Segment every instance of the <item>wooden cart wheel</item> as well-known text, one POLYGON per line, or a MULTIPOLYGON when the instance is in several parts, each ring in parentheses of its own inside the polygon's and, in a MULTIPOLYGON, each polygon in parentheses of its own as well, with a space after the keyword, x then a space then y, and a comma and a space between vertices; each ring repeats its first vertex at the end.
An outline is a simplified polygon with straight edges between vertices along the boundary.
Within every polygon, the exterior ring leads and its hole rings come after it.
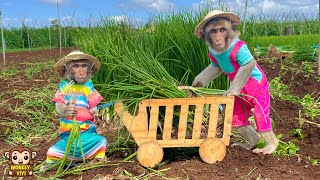
POLYGON ((224 158, 226 154, 226 147, 224 143, 220 139, 212 138, 206 138, 201 144, 199 148, 199 153, 202 160, 207 163, 210 164, 216 163, 216 161, 222 161, 224 158))
POLYGON ((140 164, 145 167, 154 167, 162 161, 163 157, 164 154, 163 149, 157 142, 158 141, 151 141, 143 143, 139 146, 137 153, 137 158, 140 164))

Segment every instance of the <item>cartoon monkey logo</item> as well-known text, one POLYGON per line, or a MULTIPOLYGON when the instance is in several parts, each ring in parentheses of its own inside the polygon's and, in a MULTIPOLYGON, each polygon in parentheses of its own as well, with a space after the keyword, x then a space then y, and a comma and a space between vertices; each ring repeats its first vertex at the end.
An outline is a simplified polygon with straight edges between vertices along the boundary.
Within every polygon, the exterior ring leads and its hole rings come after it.
POLYGON ((9 151, 6 151, 5 154, 6 159, 8 159, 9 169, 8 174, 11 176, 28 176, 32 175, 33 171, 33 164, 34 164, 33 160, 34 160, 36 156, 36 152, 32 152, 29 148, 26 147, 21 144, 20 143, 17 147, 13 148, 9 151))

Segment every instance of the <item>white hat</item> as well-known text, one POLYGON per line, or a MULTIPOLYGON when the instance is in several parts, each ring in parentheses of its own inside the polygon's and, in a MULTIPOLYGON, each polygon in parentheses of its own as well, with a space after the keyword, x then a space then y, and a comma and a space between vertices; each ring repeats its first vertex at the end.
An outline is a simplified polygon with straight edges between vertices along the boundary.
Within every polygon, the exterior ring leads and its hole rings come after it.
POLYGON ((194 31, 194 34, 199 38, 201 38, 203 35, 202 31, 203 31, 204 26, 211 20, 217 17, 222 17, 227 18, 231 20, 232 25, 239 25, 240 23, 240 17, 236 14, 230 12, 226 12, 219 10, 214 10, 210 12, 204 17, 204 18, 197 26, 194 31))
POLYGON ((93 73, 95 73, 100 70, 101 65, 100 61, 95 57, 84 53, 78 50, 74 50, 64 57, 59 60, 55 65, 55 71, 60 75, 58 76, 63 77, 65 73, 65 64, 66 64, 72 61, 77 60, 81 60, 86 59, 84 60, 89 60, 93 65, 92 69, 94 70, 93 73))

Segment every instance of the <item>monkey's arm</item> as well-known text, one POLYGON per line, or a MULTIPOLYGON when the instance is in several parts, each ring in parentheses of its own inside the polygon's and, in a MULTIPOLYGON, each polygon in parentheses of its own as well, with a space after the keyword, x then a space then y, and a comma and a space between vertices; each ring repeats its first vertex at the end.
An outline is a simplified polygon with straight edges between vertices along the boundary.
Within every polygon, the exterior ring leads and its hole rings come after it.
POLYGON ((57 113, 59 117, 69 117, 77 114, 77 110, 75 106, 75 104, 68 105, 68 106, 62 103, 56 103, 56 113, 57 113))
POLYGON ((99 108, 98 110, 97 106, 103 99, 103 98, 97 90, 95 89, 92 93, 88 98, 89 105, 90 111, 90 113, 94 116, 98 116, 99 112, 99 108))
POLYGON ((256 64, 256 63, 255 59, 251 59, 248 63, 243 66, 240 67, 237 74, 236 75, 229 88, 224 94, 225 95, 239 95, 241 90, 245 85, 250 77, 251 74, 256 64))
POLYGON ((217 77, 222 73, 222 69, 218 66, 214 66, 211 64, 209 64, 201 73, 196 76, 192 84, 192 86, 197 87, 207 86, 211 81, 217 77))

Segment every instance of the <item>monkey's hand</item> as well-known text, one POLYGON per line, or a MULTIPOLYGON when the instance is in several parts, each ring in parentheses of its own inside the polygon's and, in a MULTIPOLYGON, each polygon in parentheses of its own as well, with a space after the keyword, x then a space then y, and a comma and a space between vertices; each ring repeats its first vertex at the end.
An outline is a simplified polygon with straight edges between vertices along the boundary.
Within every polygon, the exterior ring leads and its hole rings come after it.
POLYGON ((90 109, 90 113, 94 116, 95 116, 95 117, 99 115, 99 111, 97 107, 94 107, 90 109))
POLYGON ((227 96, 231 95, 235 95, 238 96, 250 77, 253 70, 256 64, 256 61, 253 59, 248 62, 248 63, 243 66, 240 67, 235 77, 230 86, 230 87, 223 95, 227 96))
MULTIPOLYGON (((213 66, 212 64, 209 64, 201 73, 196 76, 192 84, 193 87, 200 87, 207 86, 211 81, 217 77, 222 73, 222 69, 221 68, 217 66, 213 66)), ((193 97, 196 95, 192 92, 189 92, 189 97, 193 97)))
POLYGON ((75 104, 71 103, 73 104, 66 105, 61 103, 56 103, 56 110, 57 114, 61 117, 68 117, 73 116, 77 114, 77 110, 75 104))
MULTIPOLYGON (((202 82, 198 81, 194 81, 192 84, 192 87, 202 87, 203 86, 202 82)), ((196 94, 192 91, 189 90, 188 93, 188 95, 191 99, 191 97, 195 97, 196 94)))
POLYGON ((65 113, 67 117, 73 116, 77 114, 77 110, 75 104, 70 104, 66 106, 65 113))
POLYGON ((232 90, 234 89, 230 89, 226 91, 223 93, 223 96, 239 96, 240 95, 240 91, 232 90))

